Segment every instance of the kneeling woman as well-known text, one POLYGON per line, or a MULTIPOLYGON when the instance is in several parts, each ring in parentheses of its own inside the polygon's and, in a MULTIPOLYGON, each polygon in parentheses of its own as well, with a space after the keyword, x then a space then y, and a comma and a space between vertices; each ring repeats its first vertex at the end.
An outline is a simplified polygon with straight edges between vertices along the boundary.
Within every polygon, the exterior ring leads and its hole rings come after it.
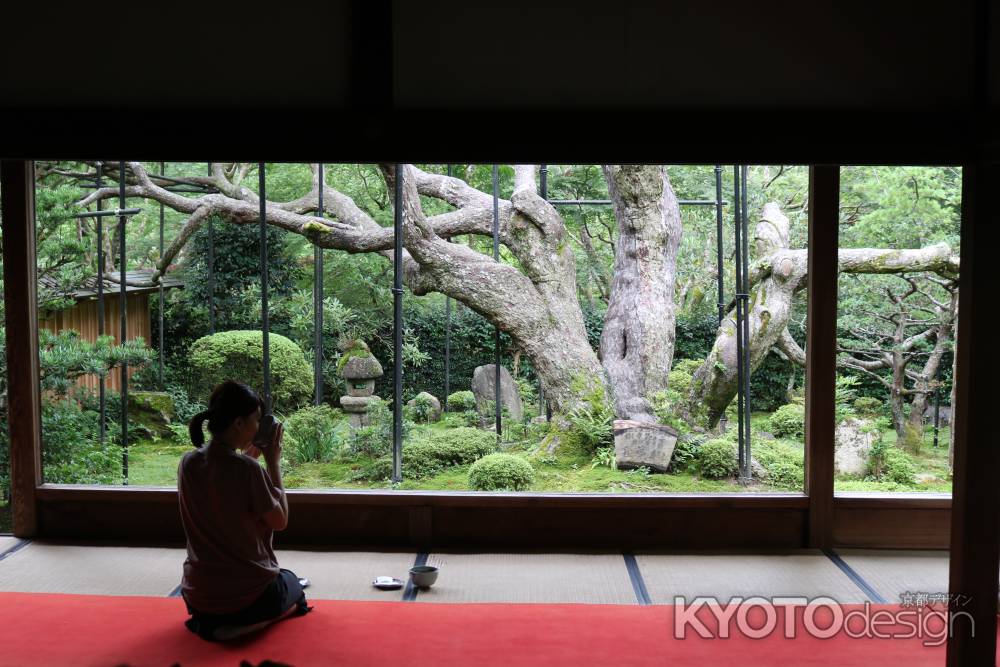
POLYGON ((181 590, 191 616, 185 626, 207 640, 224 640, 254 631, 287 616, 310 611, 297 575, 279 567, 272 545, 273 531, 287 527, 288 509, 280 473, 282 428, 279 424, 263 453, 267 471, 256 462, 262 451, 253 442, 264 407, 258 395, 247 385, 230 380, 217 386, 211 396, 208 410, 193 417, 188 429, 193 443, 198 449, 184 454, 178 468, 178 487, 181 516, 188 544, 181 590), (207 420, 212 439, 205 445, 202 424, 207 420))

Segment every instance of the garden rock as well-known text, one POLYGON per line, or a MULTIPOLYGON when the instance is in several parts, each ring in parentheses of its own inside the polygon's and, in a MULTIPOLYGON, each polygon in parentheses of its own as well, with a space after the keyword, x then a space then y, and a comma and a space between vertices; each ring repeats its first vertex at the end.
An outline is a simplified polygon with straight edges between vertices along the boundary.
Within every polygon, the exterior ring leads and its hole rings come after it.
POLYGON ((130 424, 142 427, 151 437, 162 438, 172 436, 170 425, 175 415, 173 400, 169 393, 163 392, 141 391, 130 391, 128 395, 128 412, 130 424))
POLYGON ((619 469, 632 469, 644 466, 655 472, 667 472, 679 433, 669 426, 631 420, 614 420, 613 427, 616 464, 619 469))
POLYGON ((407 405, 411 408, 417 408, 418 399, 422 398, 430 403, 431 408, 426 421, 435 422, 441 420, 442 410, 440 401, 434 396, 428 392, 424 391, 418 394, 415 398, 407 402, 407 405))
MULTIPOLYGON (((951 405, 941 405, 939 409, 939 425, 949 425, 951 422, 951 405)), ((930 404, 925 410, 923 414, 923 420, 925 424, 934 424, 934 415, 935 409, 933 404, 930 404)))
MULTIPOLYGON (((476 400, 477 411, 484 417, 492 417, 490 408, 489 403, 495 400, 495 364, 489 364, 476 367, 471 384, 471 388, 476 400)), ((506 367, 500 366, 500 395, 501 406, 507 408, 510 418, 517 422, 521 422, 523 418, 523 407, 517 386, 506 367)))
POLYGON ((835 433, 835 470, 836 474, 864 475, 867 470, 870 449, 881 435, 877 432, 863 430, 871 426, 871 421, 850 418, 837 425, 835 433))

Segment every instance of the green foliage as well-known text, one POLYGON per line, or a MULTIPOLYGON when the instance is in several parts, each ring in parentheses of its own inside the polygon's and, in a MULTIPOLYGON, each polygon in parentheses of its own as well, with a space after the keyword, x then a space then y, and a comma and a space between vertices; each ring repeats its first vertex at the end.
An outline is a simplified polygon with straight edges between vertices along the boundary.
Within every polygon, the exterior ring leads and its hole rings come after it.
POLYGON ((857 392, 858 378, 851 376, 837 376, 835 387, 835 416, 837 423, 839 423, 854 416, 853 403, 856 397, 857 392))
MULTIPOLYGON (((693 314, 681 313, 675 318, 675 344, 674 355, 675 359, 702 360, 707 357, 715 341, 718 324, 717 314, 693 314)), ((675 362, 674 369, 679 368, 675 362)))
MULTIPOLYGON (((600 448, 609 446, 613 444, 613 426, 614 414, 610 405, 606 400, 599 384, 585 393, 582 402, 570 411, 567 417, 570 423, 569 438, 586 453, 593 454, 600 448)), ((584 381, 578 377, 573 383, 580 390, 580 386, 584 381)))
POLYGON ((675 363, 668 376, 668 388, 682 396, 686 395, 690 387, 692 376, 697 369, 701 366, 704 360, 688 359, 683 359, 675 363))
POLYGON ((84 340, 77 331, 67 330, 54 333, 46 329, 39 329, 39 364, 41 389, 53 392, 61 397, 65 397, 74 385, 75 380, 83 375, 92 374, 105 376, 112 370, 126 363, 133 367, 138 367, 151 362, 152 354, 141 338, 128 341, 121 345, 115 345, 113 336, 101 336, 95 343, 84 340))
POLYGON ((897 444, 906 450, 915 454, 920 452, 923 442, 923 430, 921 426, 912 424, 908 421, 904 421, 902 425, 903 436, 898 440, 897 444))
POLYGON ((42 402, 42 441, 43 477, 45 482, 71 484, 79 483, 98 484, 115 484, 121 481, 121 449, 113 442, 116 432, 112 428, 104 445, 98 441, 99 423, 99 413, 84 409, 73 400, 61 400, 53 402, 42 402))
POLYGON ((880 439, 873 444, 869 453, 868 470, 868 480, 873 481, 881 481, 886 480, 905 485, 913 485, 915 481, 915 474, 913 464, 909 456, 901 450, 880 439))
POLYGON ((330 461, 342 442, 336 432, 336 428, 339 422, 339 412, 325 404, 317 406, 310 406, 299 409, 285 419, 285 437, 291 436, 295 442, 295 447, 289 447, 286 441, 282 448, 289 453, 290 462, 295 463, 330 461))
POLYGON ((529 488, 534 481, 534 473, 530 464, 525 459, 515 455, 500 453, 495 453, 484 457, 475 462, 469 469, 468 480, 470 488, 483 491, 505 490, 510 491, 521 491, 529 488))
POLYGON ((708 438, 703 435, 682 435, 677 441, 672 455, 669 467, 672 472, 686 471, 693 467, 697 462, 701 450, 701 446, 708 438))
POLYGON ((524 408, 525 416, 532 410, 537 400, 536 382, 524 377, 519 377, 516 380, 520 397, 524 408))
POLYGON ((751 454, 754 459, 763 466, 767 473, 766 481, 769 485, 786 489, 797 490, 804 488, 804 458, 802 450, 777 441, 758 439, 752 442, 751 454))
POLYGON ((426 423, 430 421, 434 411, 434 406, 428 394, 422 392, 413 399, 413 406, 409 406, 413 415, 412 420, 418 423, 426 423))
POLYGON ((594 468, 600 466, 606 466, 613 470, 617 469, 616 457, 615 452, 615 448, 612 446, 599 448, 595 453, 592 459, 591 468, 594 468))
MULTIPOLYGON (((450 466, 467 465, 496 450, 496 436, 492 433, 469 427, 460 427, 443 431, 432 432, 417 440, 404 443, 402 451, 403 474, 406 479, 417 479, 433 475, 450 466)), ((384 470, 387 461, 391 473, 391 456, 385 456, 372 468, 376 473, 384 470)))
POLYGON ((698 457, 698 466, 702 476, 711 479, 721 479, 731 477, 736 474, 738 467, 737 453, 735 445, 730 440, 720 439, 712 439, 701 445, 698 457))
POLYGON ((452 393, 448 397, 448 410, 451 412, 462 412, 475 409, 475 396, 471 390, 463 390, 452 393))
POLYGON ((865 396, 857 397, 853 402, 853 407, 855 412, 859 415, 868 418, 877 417, 882 413, 884 404, 876 398, 865 396))
MULTIPOLYGON (((236 379, 259 389, 263 386, 263 336, 261 331, 226 331, 198 339, 191 347, 189 363, 195 372, 194 396, 207 398, 215 386, 227 379, 236 379)), ((277 334, 270 334, 271 386, 275 411, 280 413, 293 410, 304 403, 313 393, 313 379, 312 370, 299 347, 287 338, 277 334)))
MULTIPOLYGON (((389 403, 381 400, 375 400, 369 404, 367 415, 368 419, 368 425, 360 428, 354 429, 348 439, 348 451, 351 456, 358 457, 377 458, 391 452, 393 437, 393 415, 389 408, 389 403)), ((407 437, 413 425, 411 421, 404 419, 402 425, 402 438, 407 437)))
POLYGON ((772 433, 779 437, 787 437, 801 440, 804 436, 805 409, 803 405, 798 403, 792 403, 780 407, 772 414, 769 420, 769 428, 772 433))

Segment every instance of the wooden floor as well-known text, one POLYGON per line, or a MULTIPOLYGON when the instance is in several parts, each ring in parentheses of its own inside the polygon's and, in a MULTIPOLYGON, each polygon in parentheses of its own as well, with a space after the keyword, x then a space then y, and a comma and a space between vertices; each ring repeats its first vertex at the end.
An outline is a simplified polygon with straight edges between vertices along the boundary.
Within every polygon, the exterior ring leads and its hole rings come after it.
MULTIPOLYGON (((279 565, 311 580, 309 598, 430 602, 486 602, 624 604, 669 604, 702 596, 713 596, 725 602, 733 597, 824 596, 844 603, 905 601, 907 594, 947 592, 948 585, 948 552, 940 551, 845 550, 826 553, 816 550, 773 553, 710 552, 690 553, 537 553, 312 551, 278 550, 279 565), (388 575, 407 581, 410 566, 426 563, 440 568, 438 583, 428 589, 405 588, 383 592, 370 585, 375 576, 388 575)), ((23 540, 0 535, 0 591, 157 596, 176 596, 185 556, 184 549, 113 546, 87 546, 23 540)))

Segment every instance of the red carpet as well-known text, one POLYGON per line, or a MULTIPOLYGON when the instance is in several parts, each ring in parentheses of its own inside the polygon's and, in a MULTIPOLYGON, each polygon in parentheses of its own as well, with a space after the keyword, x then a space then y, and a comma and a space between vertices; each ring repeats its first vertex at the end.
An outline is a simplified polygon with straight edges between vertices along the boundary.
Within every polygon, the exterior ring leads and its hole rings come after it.
MULTIPOLYGON (((184 605, 179 598, 122 597, 45 594, 0 593, 0 665, 81 665, 184 666, 217 665, 236 667, 244 659, 256 664, 266 658, 294 665, 430 665, 441 667, 636 665, 719 667, 776 665, 815 666, 904 665, 908 667, 943 666, 945 648, 921 645, 932 637, 902 639, 852 638, 842 633, 826 640, 809 636, 803 628, 803 608, 797 609, 793 640, 784 638, 784 609, 779 607, 777 630, 765 639, 753 639, 737 633, 726 639, 702 639, 691 628, 683 641, 673 638, 675 606, 661 605, 509 604, 486 603, 462 604, 317 600, 313 613, 279 623, 240 644, 225 646, 202 641, 183 627, 184 605)), ((759 628, 766 618, 758 606, 748 615, 752 625, 759 628)), ((706 607, 696 615, 710 628, 717 627, 706 607)), ((815 618, 817 626, 829 627, 831 616, 822 612, 815 618)), ((898 605, 876 605, 871 610, 899 611, 898 605)), ((860 605, 844 605, 844 611, 864 608, 860 605)), ((877 628, 884 633, 896 626, 882 626, 877 628)))

